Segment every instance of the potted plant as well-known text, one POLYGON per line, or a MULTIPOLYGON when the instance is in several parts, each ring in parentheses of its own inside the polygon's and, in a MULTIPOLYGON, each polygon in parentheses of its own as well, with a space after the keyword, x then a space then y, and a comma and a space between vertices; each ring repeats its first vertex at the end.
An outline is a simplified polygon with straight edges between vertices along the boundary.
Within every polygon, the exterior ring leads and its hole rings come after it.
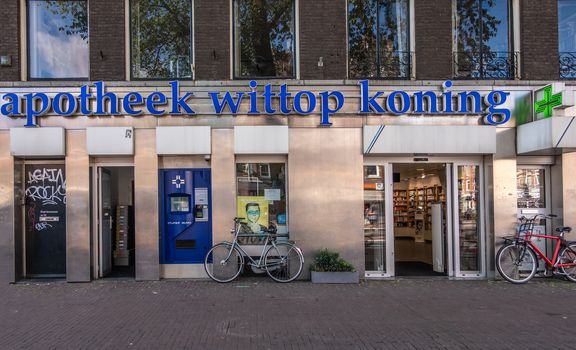
POLYGON ((311 266, 311 275, 313 283, 359 283, 359 275, 354 266, 339 256, 339 253, 330 251, 325 249, 316 253, 313 264, 311 266))

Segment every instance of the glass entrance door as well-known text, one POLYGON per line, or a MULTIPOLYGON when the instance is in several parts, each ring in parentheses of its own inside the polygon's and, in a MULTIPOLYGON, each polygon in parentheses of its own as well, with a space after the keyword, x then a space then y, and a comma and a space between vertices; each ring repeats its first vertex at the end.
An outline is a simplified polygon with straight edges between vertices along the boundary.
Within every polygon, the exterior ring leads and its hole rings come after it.
POLYGON ((364 232, 366 277, 394 277, 400 270, 396 270, 395 263, 399 261, 418 261, 423 256, 430 256, 431 270, 451 277, 470 278, 486 277, 486 249, 484 221, 483 180, 481 161, 453 162, 448 159, 437 164, 411 166, 410 162, 366 164, 364 168, 364 232), (427 184, 419 187, 403 189, 394 187, 394 183, 405 181, 432 181, 434 173, 445 179, 445 184, 427 184), (397 251, 395 245, 396 241, 412 241, 429 250, 424 253, 413 249, 414 257, 406 255, 407 249, 397 251), (405 170, 414 167, 414 171, 403 178, 398 178, 405 170), (404 168, 392 168, 403 164, 399 163, 404 163, 404 168))
POLYGON ((383 165, 364 165, 364 232, 365 254, 365 265, 366 277, 388 277, 394 275, 394 266, 392 262, 393 245, 387 243, 392 242, 391 237, 392 231, 390 227, 392 220, 388 219, 392 216, 389 212, 391 208, 387 203, 391 203, 391 189, 392 187, 390 165, 387 164, 383 165))
POLYGON ((456 277, 483 277, 486 275, 484 250, 485 252, 485 240, 483 220, 482 187, 481 169, 479 164, 461 164, 455 163, 453 167, 454 213, 455 214, 453 243, 454 249, 454 273, 456 277))
MULTIPOLYGON (((540 214, 545 215, 550 214, 549 167, 545 166, 519 166, 517 169, 517 212, 518 218, 524 217, 530 218, 540 214)), ((546 219, 542 219, 535 222, 533 232, 537 234, 542 234, 551 233, 550 223, 546 219)), ((544 252, 548 254, 546 240, 534 238, 533 243, 544 252)), ((545 270, 543 264, 540 264, 539 270, 545 270)))

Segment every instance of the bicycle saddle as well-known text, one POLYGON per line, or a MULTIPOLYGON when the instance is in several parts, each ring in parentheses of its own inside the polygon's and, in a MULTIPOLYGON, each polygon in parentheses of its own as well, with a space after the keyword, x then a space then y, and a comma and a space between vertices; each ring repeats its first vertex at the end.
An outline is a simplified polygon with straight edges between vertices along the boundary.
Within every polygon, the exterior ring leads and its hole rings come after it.
POLYGON ((570 233, 572 229, 571 227, 566 226, 564 227, 559 227, 554 230, 558 233, 562 233, 564 232, 566 233, 570 233))

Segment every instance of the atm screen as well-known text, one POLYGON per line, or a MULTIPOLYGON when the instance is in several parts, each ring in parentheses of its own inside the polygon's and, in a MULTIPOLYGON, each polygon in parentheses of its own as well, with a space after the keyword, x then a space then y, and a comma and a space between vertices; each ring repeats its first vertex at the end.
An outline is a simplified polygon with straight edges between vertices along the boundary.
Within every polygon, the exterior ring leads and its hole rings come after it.
POLYGON ((190 212, 190 197, 188 196, 171 196, 170 198, 170 202, 171 212, 190 212))

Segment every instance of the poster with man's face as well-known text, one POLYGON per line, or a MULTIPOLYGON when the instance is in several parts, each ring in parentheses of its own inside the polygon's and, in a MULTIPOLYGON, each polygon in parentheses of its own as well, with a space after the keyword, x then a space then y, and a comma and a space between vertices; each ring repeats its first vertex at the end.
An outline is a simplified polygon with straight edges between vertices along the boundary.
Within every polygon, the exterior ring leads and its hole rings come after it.
POLYGON ((237 196, 237 217, 245 218, 246 226, 254 233, 259 233, 264 229, 268 228, 269 220, 269 204, 264 196, 237 196))

